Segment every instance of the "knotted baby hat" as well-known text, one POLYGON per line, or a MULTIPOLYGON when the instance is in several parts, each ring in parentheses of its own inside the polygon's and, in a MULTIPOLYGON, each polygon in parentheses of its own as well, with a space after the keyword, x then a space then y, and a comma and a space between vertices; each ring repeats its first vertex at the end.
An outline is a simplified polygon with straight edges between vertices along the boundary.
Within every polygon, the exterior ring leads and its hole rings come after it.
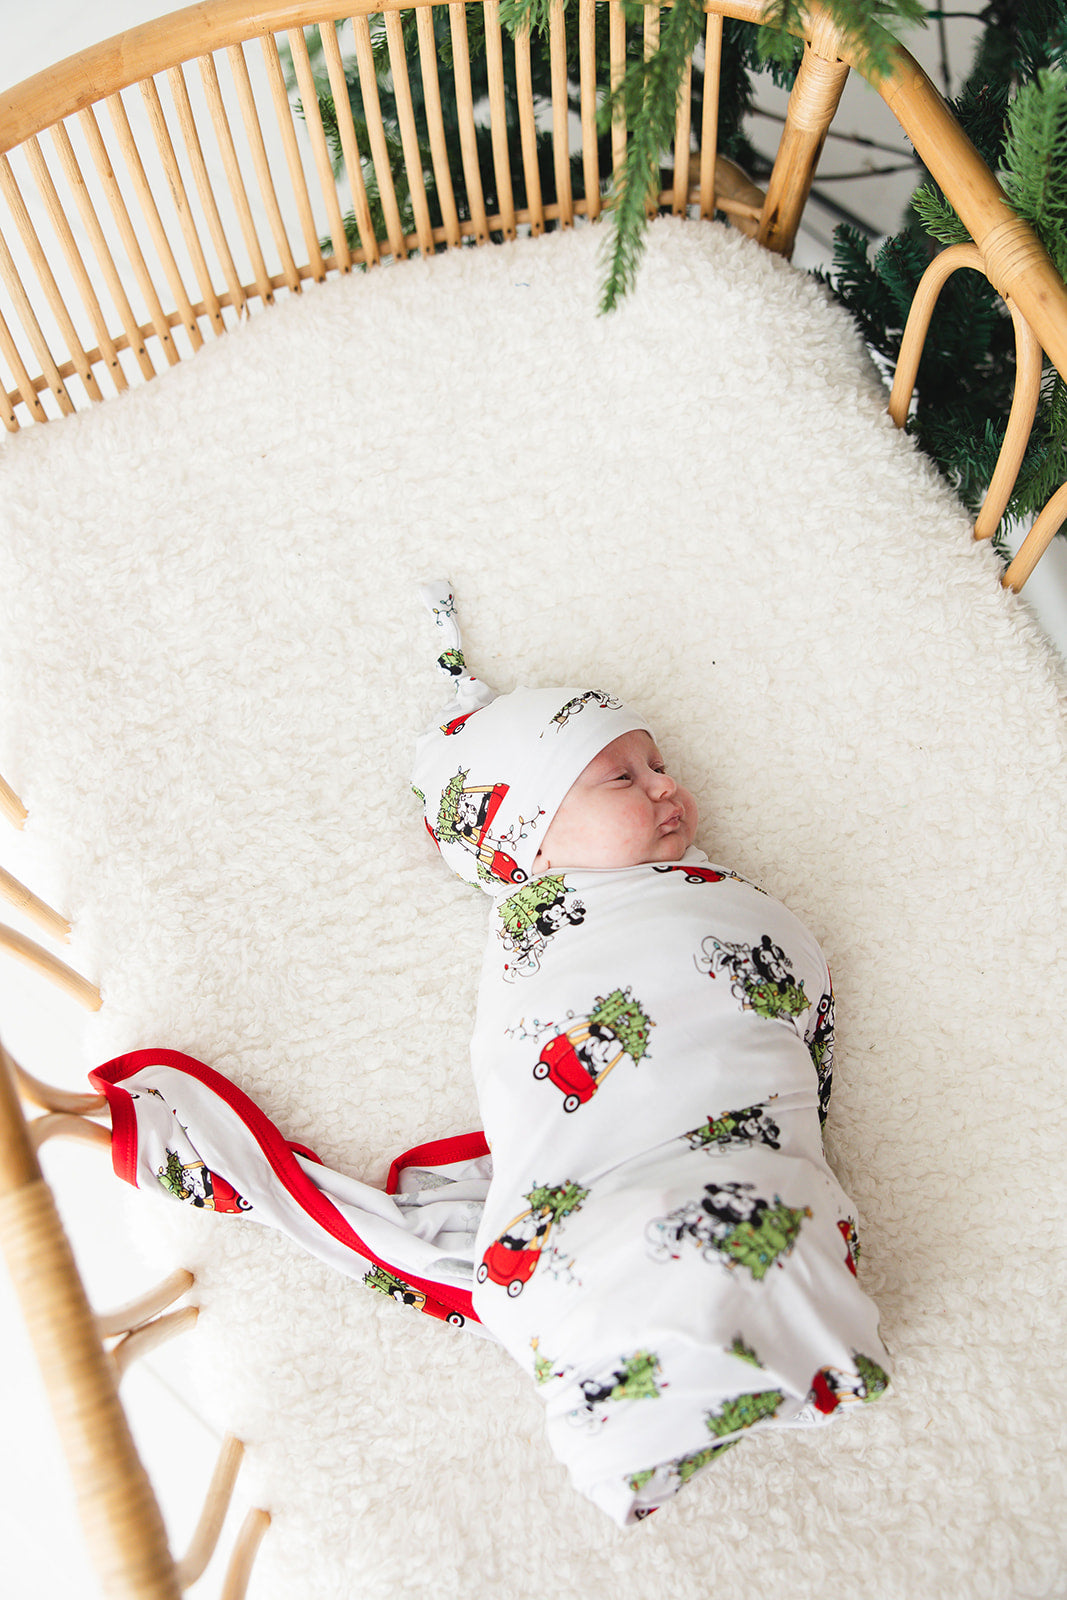
POLYGON ((520 688, 502 696, 466 670, 451 585, 435 581, 419 591, 439 630, 438 667, 452 682, 455 698, 417 741, 412 787, 424 806, 425 824, 445 860, 459 876, 494 895, 526 882, 533 874, 533 864, 549 825, 574 782, 593 758, 621 735, 636 730, 650 731, 646 721, 605 691, 572 687, 520 688))

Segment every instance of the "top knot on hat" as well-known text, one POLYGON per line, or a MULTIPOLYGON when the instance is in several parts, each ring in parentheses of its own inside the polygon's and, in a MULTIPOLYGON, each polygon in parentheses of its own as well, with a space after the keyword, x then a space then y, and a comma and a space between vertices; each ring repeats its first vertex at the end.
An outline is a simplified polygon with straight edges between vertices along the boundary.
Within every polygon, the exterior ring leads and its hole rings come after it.
POLYGON ((454 698, 417 741, 413 786, 424 807, 426 826, 451 870, 495 896, 527 882, 549 825, 575 780, 601 750, 628 731, 649 729, 646 722, 606 691, 571 687, 519 688, 502 696, 467 670, 451 586, 441 581, 423 585, 420 593, 439 630, 438 668, 453 684, 454 698))

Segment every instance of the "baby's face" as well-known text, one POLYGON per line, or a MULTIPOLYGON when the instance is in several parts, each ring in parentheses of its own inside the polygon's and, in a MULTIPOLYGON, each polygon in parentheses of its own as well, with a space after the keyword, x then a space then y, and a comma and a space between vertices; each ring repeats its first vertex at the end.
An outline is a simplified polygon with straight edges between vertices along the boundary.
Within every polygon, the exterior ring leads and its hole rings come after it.
POLYGON ((536 872, 565 867, 607 869, 679 860, 693 841, 698 821, 696 804, 691 794, 667 775, 662 757, 649 733, 639 730, 622 735, 598 754, 576 780, 550 824, 535 863, 536 872))

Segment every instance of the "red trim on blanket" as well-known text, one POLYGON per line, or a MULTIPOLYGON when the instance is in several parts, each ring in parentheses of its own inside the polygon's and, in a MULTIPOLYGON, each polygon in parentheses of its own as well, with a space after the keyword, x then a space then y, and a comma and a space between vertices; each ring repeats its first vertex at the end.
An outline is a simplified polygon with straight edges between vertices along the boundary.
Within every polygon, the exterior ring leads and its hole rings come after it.
MULTIPOLYGON (((163 1065, 197 1080, 228 1105, 255 1138, 275 1174, 295 1202, 327 1233, 370 1263, 382 1268, 444 1307, 474 1321, 480 1321, 473 1308, 471 1292, 397 1271, 368 1248, 333 1204, 301 1169, 288 1142, 261 1109, 234 1083, 210 1067, 176 1050, 138 1050, 113 1059, 89 1073, 89 1082, 107 1098, 112 1117, 112 1152, 115 1174, 136 1186, 137 1130, 130 1092, 121 1088, 122 1081, 153 1065, 163 1065)), ((473 1134, 422 1146, 401 1156, 393 1166, 398 1170, 425 1152, 457 1146, 460 1152, 452 1159, 463 1159, 466 1143, 481 1140, 481 1148, 473 1153, 485 1153, 484 1135, 473 1134)), ((301 1150, 310 1160, 319 1161, 310 1151, 301 1150)))
POLYGON ((396 1193, 401 1172, 411 1166, 429 1167, 467 1160, 474 1160, 489 1154, 489 1147, 482 1130, 476 1130, 468 1134, 449 1137, 417 1146, 399 1156, 392 1164, 385 1185, 385 1192, 391 1195, 396 1193))

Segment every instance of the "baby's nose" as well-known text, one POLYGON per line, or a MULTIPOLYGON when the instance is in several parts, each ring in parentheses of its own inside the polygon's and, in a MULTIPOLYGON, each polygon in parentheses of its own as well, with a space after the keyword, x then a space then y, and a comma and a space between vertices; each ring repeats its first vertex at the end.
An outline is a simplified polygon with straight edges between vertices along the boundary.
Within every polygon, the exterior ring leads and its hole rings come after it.
POLYGON ((653 791, 658 798, 670 798, 677 787, 676 781, 665 772, 654 772, 653 791))

